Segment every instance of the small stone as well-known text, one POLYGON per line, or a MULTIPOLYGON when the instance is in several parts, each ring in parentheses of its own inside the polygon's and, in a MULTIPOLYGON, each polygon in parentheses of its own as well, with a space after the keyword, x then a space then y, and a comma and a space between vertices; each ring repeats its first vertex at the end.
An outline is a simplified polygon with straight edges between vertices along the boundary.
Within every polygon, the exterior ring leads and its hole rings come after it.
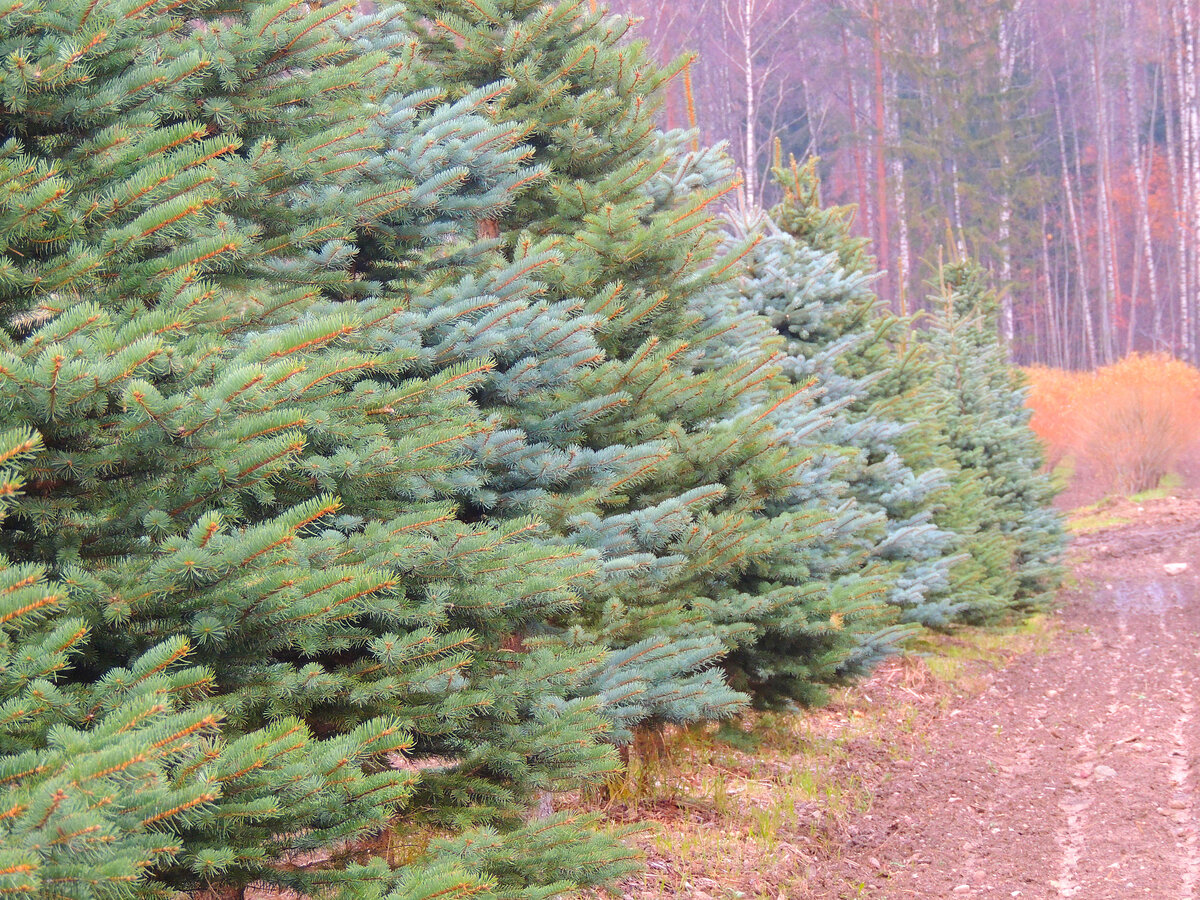
POLYGON ((953 889, 953 893, 958 894, 964 894, 969 893, 971 889, 969 885, 963 884, 958 886, 953 889))
POLYGON ((1094 770, 1094 774, 1099 778, 1106 779, 1116 777, 1117 773, 1115 770, 1108 766, 1104 765, 1098 765, 1094 770))
POLYGON ((1164 565, 1164 571, 1171 576, 1178 576, 1183 574, 1189 570, 1189 563, 1171 563, 1164 565))

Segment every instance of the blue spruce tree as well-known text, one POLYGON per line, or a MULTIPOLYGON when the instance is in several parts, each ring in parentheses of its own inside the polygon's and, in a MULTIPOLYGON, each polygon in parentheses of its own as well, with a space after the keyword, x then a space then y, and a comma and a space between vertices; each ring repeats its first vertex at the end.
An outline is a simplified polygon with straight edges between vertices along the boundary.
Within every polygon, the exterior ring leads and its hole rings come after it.
POLYGON ((776 180, 784 199, 771 210, 766 232, 736 288, 741 309, 763 315, 783 340, 784 371, 794 385, 812 385, 830 424, 817 435, 860 515, 873 518, 873 524, 848 536, 846 543, 869 556, 888 583, 887 601, 901 612, 904 620, 931 626, 945 626, 970 604, 955 588, 956 537, 938 522, 948 485, 948 475, 937 463, 944 435, 937 429, 932 409, 928 367, 910 334, 911 323, 885 310, 872 290, 873 268, 862 241, 851 236, 852 209, 822 207, 815 159, 802 167, 793 162, 775 169, 776 180))
POLYGON ((709 720, 730 714, 740 704, 717 664, 724 658, 738 687, 754 693, 812 698, 822 683, 842 677, 863 632, 877 632, 878 599, 866 588, 831 592, 797 549, 826 539, 837 526, 815 509, 783 511, 798 479, 816 479, 758 402, 776 388, 779 372, 768 346, 717 362, 729 323, 709 315, 747 247, 723 248, 716 206, 734 185, 728 159, 718 148, 690 150, 691 135, 661 132, 656 123, 663 85, 679 67, 659 68, 630 37, 630 22, 579 1, 490 3, 417 1, 409 4, 425 48, 455 98, 507 78, 493 113, 530 147, 531 177, 511 207, 486 223, 505 266, 524 271, 538 264, 536 322, 505 329, 499 375, 475 396, 503 427, 480 451, 496 496, 489 512, 506 517, 534 511, 546 519, 560 542, 578 542, 599 554, 600 576, 580 583, 586 600, 580 613, 549 618, 525 638, 563 640, 572 646, 609 645, 615 650, 592 688, 624 724, 709 720), (533 343, 554 326, 578 339, 579 353, 537 378, 555 343, 533 343), (738 655, 778 641, 769 665, 738 655))

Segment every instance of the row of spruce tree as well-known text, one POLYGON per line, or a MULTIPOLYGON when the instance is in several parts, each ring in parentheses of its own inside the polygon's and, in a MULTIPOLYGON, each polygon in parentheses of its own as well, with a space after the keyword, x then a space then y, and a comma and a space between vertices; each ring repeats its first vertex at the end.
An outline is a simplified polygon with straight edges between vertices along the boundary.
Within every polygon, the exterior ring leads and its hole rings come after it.
POLYGON ((0 0, 0 399, 0 894, 10 898, 244 897, 248 885, 360 899, 542 898, 610 880, 629 866, 629 850, 585 816, 547 813, 545 798, 610 777, 634 730, 723 719, 746 706, 818 702, 825 687, 863 673, 916 629, 1016 615, 1046 602, 1061 541, 1020 393, 995 336, 995 300, 978 268, 956 262, 935 279, 943 315, 923 330, 881 308, 872 292, 873 266, 844 209, 822 209, 813 166, 777 169, 785 200, 767 216, 720 216, 735 181, 724 153, 657 127, 660 89, 680 68, 656 66, 630 37, 630 24, 583 0, 409 0, 400 6, 329 0, 0 0))

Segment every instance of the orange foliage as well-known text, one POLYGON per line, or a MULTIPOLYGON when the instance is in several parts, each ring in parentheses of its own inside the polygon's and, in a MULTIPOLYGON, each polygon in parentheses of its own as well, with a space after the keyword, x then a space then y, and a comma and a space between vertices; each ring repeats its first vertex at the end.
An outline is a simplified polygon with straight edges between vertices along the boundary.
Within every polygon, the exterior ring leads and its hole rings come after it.
POLYGON ((1200 371, 1167 355, 1135 355, 1092 373, 1069 372, 1039 367, 1027 371, 1030 379, 1029 404, 1033 411, 1032 427, 1046 445, 1048 462, 1053 466, 1070 454, 1104 478, 1111 490, 1137 492, 1155 487, 1193 446, 1200 430, 1200 371))
POLYGON ((1044 444, 1047 465, 1052 468, 1056 466, 1068 455, 1073 452, 1077 441, 1078 425, 1075 405, 1080 389, 1081 373, 1040 366, 1025 369, 1029 382, 1027 404, 1032 411, 1031 427, 1044 444))

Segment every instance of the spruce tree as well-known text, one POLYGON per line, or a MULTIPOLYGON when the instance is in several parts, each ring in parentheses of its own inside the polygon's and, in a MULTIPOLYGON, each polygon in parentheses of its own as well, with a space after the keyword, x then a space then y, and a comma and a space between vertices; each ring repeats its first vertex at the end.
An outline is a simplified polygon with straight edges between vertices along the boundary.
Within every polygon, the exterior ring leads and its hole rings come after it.
MULTIPOLYGON (((84 620, 70 610, 67 585, 47 579, 44 565, 0 557, 0 784, 4 785, 0 826, 0 889, 10 896, 126 897, 147 869, 169 863, 181 848, 177 834, 220 796, 221 787, 213 778, 172 778, 176 766, 194 756, 197 742, 214 738, 221 716, 216 708, 196 702, 210 676, 201 670, 181 667, 170 673, 155 670, 163 656, 153 651, 132 664, 137 677, 107 685, 113 692, 83 727, 77 695, 64 683, 72 664, 86 648, 89 630, 84 620)), ((25 490, 31 464, 44 449, 38 434, 15 428, 0 437, 0 524, 25 490)))
POLYGON ((784 370, 792 384, 815 386, 820 407, 827 412, 829 424, 816 438, 827 445, 821 452, 839 460, 838 476, 862 515, 874 517, 874 524, 845 536, 846 543, 868 554, 888 581, 887 601, 903 612, 904 620, 932 626, 947 625, 967 604, 951 590, 955 537, 936 522, 947 486, 946 473, 935 464, 943 436, 933 423, 927 369, 909 332, 912 323, 884 309, 871 288, 875 273, 863 241, 851 236, 852 208, 822 208, 815 159, 800 167, 793 159, 790 166, 777 166, 774 173, 784 199, 771 210, 767 231, 736 287, 740 308, 763 315, 783 339, 784 370))
POLYGON ((478 91, 446 107, 393 13, 352 22, 353 4, 314 7, 290 1, 222 6, 50 0, 0 9, 5 59, 0 157, 0 344, 7 515, 0 533, 0 588, 10 609, 0 621, 4 721, 0 725, 4 850, 18 892, 39 893, 37 879, 53 879, 57 896, 125 896, 204 888, 223 896, 256 879, 310 893, 338 888, 363 897, 542 897, 611 876, 624 852, 569 818, 523 824, 532 792, 573 786, 612 768, 611 754, 595 742, 608 726, 576 685, 604 660, 597 648, 514 650, 511 635, 576 603, 572 586, 595 567, 580 549, 528 540, 540 526, 520 517, 496 527, 460 517, 452 500, 482 490, 482 474, 468 462, 474 441, 491 429, 467 396, 491 367, 478 359, 422 374, 423 348, 402 336, 430 330, 400 297, 371 295, 355 267, 359 245, 387 239, 397 259, 435 279, 441 260, 454 256, 476 208, 503 202, 517 157, 509 154, 415 178, 421 158, 489 157, 505 132, 480 116, 491 95, 478 91), (392 834, 404 866, 354 862, 365 838, 392 834))
POLYGON ((925 338, 933 358, 939 415, 959 470, 950 506, 960 518, 954 525, 967 537, 964 548, 971 555, 965 566, 972 582, 984 588, 970 612, 973 619, 984 620, 1045 607, 1061 579, 1060 560, 1065 540, 1061 520, 1051 505, 1054 493, 1050 476, 1043 471, 1041 446, 1030 428, 1023 376, 1009 365, 997 331, 999 303, 983 269, 970 260, 953 262, 939 267, 936 295, 930 299, 934 314, 925 338))
MULTIPOLYGON (((761 407, 779 372, 768 347, 743 347, 736 357, 726 352, 731 310, 711 314, 746 247, 722 248, 716 205, 734 185, 729 162, 719 148, 691 149, 692 135, 662 132, 656 124, 663 85, 680 66, 658 67, 630 37, 630 23, 582 1, 423 2, 408 3, 425 47, 455 97, 502 79, 512 83, 495 108, 496 120, 519 129, 542 173, 494 223, 499 251, 513 265, 539 259, 544 322, 565 321, 596 348, 524 394, 508 390, 508 379, 485 386, 476 399, 501 419, 504 440, 482 447, 498 516, 534 511, 546 518, 560 540, 578 541, 600 554, 602 575, 583 584, 586 604, 579 614, 548 619, 536 632, 585 646, 597 640, 616 648, 594 689, 623 723, 708 720, 726 715, 739 703, 714 665, 725 655, 738 687, 763 695, 814 696, 818 684, 839 678, 878 606, 870 592, 832 592, 796 556, 832 525, 812 508, 781 514, 798 478, 816 478, 761 407), (774 641, 770 665, 736 657, 774 641), (726 354, 719 365, 705 359, 709 353, 726 354)), ((534 327, 509 333, 507 365, 524 374, 542 365, 534 327)))
MULTIPOLYGON (((725 667, 733 685, 748 692, 758 707, 821 703, 826 695, 825 686, 864 675, 912 632, 884 602, 888 587, 886 570, 870 554, 874 535, 882 529, 882 518, 877 512, 865 511, 852 496, 846 478, 850 449, 829 442, 838 413, 820 403, 821 392, 814 379, 799 384, 781 377, 764 389, 747 395, 735 418, 746 416, 766 430, 772 446, 781 447, 788 477, 758 488, 763 503, 756 514, 753 549, 743 570, 718 588, 716 610, 742 619, 752 627, 749 639, 732 643, 725 667)), ((697 369, 716 371, 781 343, 769 321, 749 310, 736 290, 712 292, 701 311, 714 336, 696 357, 697 369)))

